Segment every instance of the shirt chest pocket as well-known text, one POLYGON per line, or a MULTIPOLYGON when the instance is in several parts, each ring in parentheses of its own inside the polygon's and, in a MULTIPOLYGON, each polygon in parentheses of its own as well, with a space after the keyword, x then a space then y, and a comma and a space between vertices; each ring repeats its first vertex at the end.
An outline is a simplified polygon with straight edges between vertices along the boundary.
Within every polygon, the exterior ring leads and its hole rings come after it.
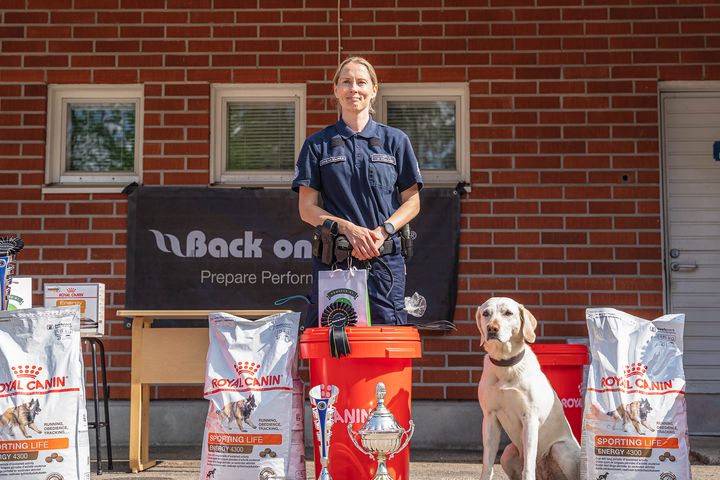
POLYGON ((369 175, 369 182, 371 186, 380 188, 386 191, 391 191, 394 189, 397 179, 396 159, 394 156, 386 154, 372 154, 370 158, 369 175))

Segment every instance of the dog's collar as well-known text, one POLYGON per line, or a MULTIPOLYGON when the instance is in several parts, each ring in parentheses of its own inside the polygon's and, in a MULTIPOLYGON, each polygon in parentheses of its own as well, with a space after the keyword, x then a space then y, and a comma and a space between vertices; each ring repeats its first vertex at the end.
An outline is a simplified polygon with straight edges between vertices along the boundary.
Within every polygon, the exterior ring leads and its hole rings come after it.
POLYGON ((510 367, 515 365, 519 363, 523 358, 525 354, 525 347, 519 354, 508 359, 497 360, 490 356, 490 360, 494 365, 502 367, 510 367))

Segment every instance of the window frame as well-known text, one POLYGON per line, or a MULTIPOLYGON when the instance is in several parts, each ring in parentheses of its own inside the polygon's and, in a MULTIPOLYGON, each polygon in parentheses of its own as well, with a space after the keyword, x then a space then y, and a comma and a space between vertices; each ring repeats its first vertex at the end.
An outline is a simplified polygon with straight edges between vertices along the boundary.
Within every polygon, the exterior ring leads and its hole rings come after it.
POLYGON ((387 101, 426 101, 431 100, 454 101, 456 105, 456 169, 430 170, 424 169, 420 166, 425 186, 432 187, 455 186, 460 182, 470 183, 471 178, 470 157, 470 124, 469 101, 469 87, 467 83, 461 82, 450 82, 446 83, 381 83, 379 89, 375 104, 376 116, 378 121, 387 124, 387 101))
POLYGON ((301 149, 306 135, 306 84, 212 84, 211 88, 210 149, 210 179, 213 186, 287 187, 295 177, 292 166, 286 172, 280 172, 276 170, 248 170, 241 173, 227 171, 227 104, 233 102, 269 103, 274 102, 293 102, 295 106, 295 138, 293 167, 301 149))
POLYGON ((45 177, 46 185, 52 187, 79 187, 83 189, 107 186, 115 187, 124 186, 132 182, 142 183, 142 173, 144 118, 144 86, 140 84, 116 84, 108 85, 86 84, 53 84, 48 86, 47 131, 45 177), (134 168, 132 172, 71 172, 66 171, 67 159, 68 107, 74 103, 119 103, 135 105, 135 127, 134 168))

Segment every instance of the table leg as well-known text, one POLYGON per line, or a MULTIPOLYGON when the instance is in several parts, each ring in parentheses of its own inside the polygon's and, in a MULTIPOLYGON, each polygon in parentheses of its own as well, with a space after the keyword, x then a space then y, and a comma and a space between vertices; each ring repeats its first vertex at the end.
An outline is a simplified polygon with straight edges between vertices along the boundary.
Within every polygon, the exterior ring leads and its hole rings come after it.
POLYGON ((149 396, 149 385, 143 385, 143 405, 141 417, 142 426, 141 443, 141 454, 142 462, 146 469, 150 466, 155 465, 155 461, 149 461, 149 411, 150 407, 149 396))
POLYGON ((142 363, 141 355, 143 340, 143 330, 152 323, 152 319, 139 317, 133 319, 132 332, 132 355, 130 405, 130 427, 129 450, 129 461, 131 472, 137 473, 153 466, 157 462, 149 460, 149 386, 142 383, 141 367, 142 363))
POLYGON ((142 398, 142 385, 133 383, 131 384, 130 405, 130 426, 129 449, 129 462, 132 473, 137 473, 142 470, 141 465, 140 447, 141 443, 141 422, 142 398))

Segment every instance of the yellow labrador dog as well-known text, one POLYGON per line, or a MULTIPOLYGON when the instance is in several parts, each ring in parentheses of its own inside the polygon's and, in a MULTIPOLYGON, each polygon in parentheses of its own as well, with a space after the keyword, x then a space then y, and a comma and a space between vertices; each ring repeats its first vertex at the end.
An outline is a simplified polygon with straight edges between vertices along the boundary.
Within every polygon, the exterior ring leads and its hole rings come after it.
POLYGON ((481 343, 489 354, 485 356, 482 375, 478 388, 478 396, 483 415, 482 433, 483 441, 483 464, 481 480, 492 480, 494 461, 499 447, 501 428, 505 430, 511 442, 505 449, 501 458, 501 465, 511 480, 578 480, 580 476, 580 446, 574 437, 559 398, 542 372, 536 356, 527 344, 535 341, 536 319, 524 306, 509 298, 495 297, 488 300, 477 309, 476 320, 481 336, 481 343))

